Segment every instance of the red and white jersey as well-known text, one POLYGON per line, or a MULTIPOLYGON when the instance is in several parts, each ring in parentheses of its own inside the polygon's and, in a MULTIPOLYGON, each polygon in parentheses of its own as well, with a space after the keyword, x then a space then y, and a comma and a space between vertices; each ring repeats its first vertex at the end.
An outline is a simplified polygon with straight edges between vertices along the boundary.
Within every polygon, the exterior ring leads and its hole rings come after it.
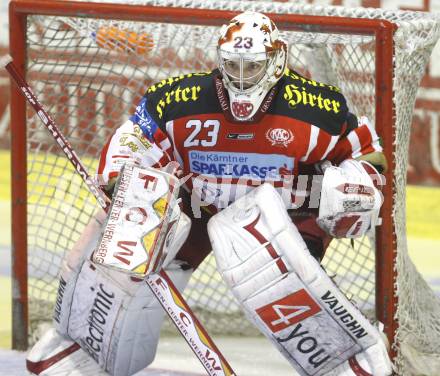
POLYGON ((345 99, 338 88, 320 83, 303 77, 294 71, 288 70, 273 89, 269 92, 258 113, 248 122, 236 122, 231 115, 228 98, 217 70, 211 72, 190 74, 164 80, 149 88, 129 120, 118 129, 103 150, 98 170, 101 180, 105 184, 109 178, 116 175, 126 158, 134 158, 139 164, 160 167, 172 160, 179 162, 182 170, 182 181, 194 200, 216 208, 223 208, 255 186, 267 181, 282 189, 283 200, 291 207, 295 207, 292 183, 296 184, 298 175, 310 169, 309 167, 326 160, 338 165, 344 160, 382 150, 377 134, 367 118, 355 116, 349 112, 345 99))

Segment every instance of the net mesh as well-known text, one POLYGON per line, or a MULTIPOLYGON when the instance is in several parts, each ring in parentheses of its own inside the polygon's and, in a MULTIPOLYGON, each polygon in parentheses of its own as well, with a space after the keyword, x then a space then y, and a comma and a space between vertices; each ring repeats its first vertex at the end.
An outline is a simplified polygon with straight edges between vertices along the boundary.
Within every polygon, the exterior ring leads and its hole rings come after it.
MULTIPOLYGON (((95 171, 100 150, 112 132, 132 111, 148 85, 170 76, 213 69, 216 65, 215 50, 218 28, 206 26, 133 22, 85 18, 29 16, 27 28, 27 77, 37 96, 55 120, 89 170, 95 171)), ((397 357, 395 362, 399 374, 435 374, 439 368, 440 344, 439 302, 415 268, 408 256, 405 232, 405 190, 410 126, 417 88, 432 49, 440 34, 438 18, 423 13, 279 3, 225 1, 162 1, 123 1, 151 5, 242 10, 249 9, 263 12, 389 19, 399 26, 395 36, 394 85, 396 164, 394 175, 396 186, 392 215, 397 238, 396 287, 399 303, 396 315, 400 326, 396 335, 397 357)), ((41 324, 50 320, 57 287, 57 272, 64 253, 71 248, 96 208, 95 200, 84 188, 80 179, 43 128, 32 110, 28 110, 28 192, 29 298, 31 332, 35 337, 41 324)), ((352 111, 375 120, 375 37, 304 32, 283 32, 283 36, 289 43, 289 66, 307 76, 340 87, 348 99, 352 111)), ((255 330, 244 318, 216 270, 214 258, 211 254, 194 274, 184 295, 210 333, 255 334, 255 330)), ((373 317, 375 304, 375 260, 374 239, 364 238, 354 241, 333 241, 323 262, 326 269, 340 287, 368 317, 373 317)))

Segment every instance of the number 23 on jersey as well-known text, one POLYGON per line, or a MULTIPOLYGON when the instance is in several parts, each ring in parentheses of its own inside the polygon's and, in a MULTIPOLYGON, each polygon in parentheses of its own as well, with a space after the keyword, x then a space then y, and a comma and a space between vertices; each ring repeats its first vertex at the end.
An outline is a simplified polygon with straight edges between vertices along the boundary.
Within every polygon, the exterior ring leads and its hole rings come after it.
POLYGON ((220 121, 215 119, 202 121, 197 119, 193 119, 188 121, 185 126, 187 129, 191 129, 191 133, 189 135, 185 140, 183 146, 186 147, 194 147, 198 146, 207 147, 212 147, 216 145, 218 139, 218 135, 220 127, 220 121))

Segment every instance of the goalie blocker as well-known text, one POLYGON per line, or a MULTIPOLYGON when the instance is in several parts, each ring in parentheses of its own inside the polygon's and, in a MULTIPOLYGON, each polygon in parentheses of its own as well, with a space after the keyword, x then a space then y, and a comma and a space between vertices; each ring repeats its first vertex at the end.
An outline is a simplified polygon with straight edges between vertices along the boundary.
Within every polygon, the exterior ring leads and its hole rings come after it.
POLYGON ((299 233, 289 217, 281 198, 271 185, 263 184, 210 219, 208 230, 220 272, 249 319, 266 335, 302 376, 339 375, 364 375, 385 376, 391 374, 391 364, 380 333, 341 292, 311 255, 299 233))

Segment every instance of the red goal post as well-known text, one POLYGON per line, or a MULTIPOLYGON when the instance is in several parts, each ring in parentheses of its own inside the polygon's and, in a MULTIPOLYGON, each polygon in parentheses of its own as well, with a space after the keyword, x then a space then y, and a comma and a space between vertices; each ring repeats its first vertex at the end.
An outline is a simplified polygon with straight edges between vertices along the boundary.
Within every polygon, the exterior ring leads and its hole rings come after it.
MULTIPOLYGON (((173 69, 163 66, 161 60, 172 55, 175 60, 175 71, 191 69, 186 62, 194 58, 177 51, 166 25, 185 25, 191 28, 190 37, 204 31, 202 27, 219 27, 237 14, 237 10, 197 9, 153 6, 64 1, 11 0, 10 5, 10 53, 17 67, 27 76, 28 82, 43 94, 42 105, 49 105, 49 111, 57 121, 71 131, 72 135, 86 131, 84 123, 95 119, 114 128, 114 117, 106 115, 106 109, 98 113, 98 103, 91 111, 85 103, 108 93, 102 87, 95 89, 98 84, 90 78, 90 65, 97 76, 107 71, 109 59, 120 58, 135 79, 122 75, 118 69, 113 72, 110 81, 119 75, 112 103, 116 104, 123 85, 130 86, 143 68, 149 71, 147 83, 158 81, 173 69), (85 24, 90 20, 111 20, 110 29, 119 23, 133 26, 155 24, 164 36, 153 33, 152 38, 139 44, 138 31, 128 30, 129 57, 112 51, 105 55, 105 42, 96 38, 87 42, 80 38, 90 39, 88 26, 82 31, 78 31, 78 45, 64 45, 64 40, 58 41, 54 30, 45 31, 45 19, 55 19, 61 36, 69 34, 75 28, 72 23, 85 24), (97 93, 93 98, 86 91, 83 98, 73 89, 74 83, 82 84, 86 75, 90 83, 87 87, 97 93), (50 93, 58 79, 61 87, 59 97, 50 93), (157 40, 169 42, 161 56, 157 40), (44 44, 46 38, 53 38, 53 47, 44 44), (80 118, 79 112, 92 111, 80 118), (96 50, 96 58, 91 56, 91 49, 96 50), (76 101, 74 108, 69 107, 71 101, 76 101), (60 62, 69 67, 54 66, 60 62), (66 88, 69 77, 73 83, 66 88), (151 47, 152 54, 145 53, 151 47), (74 100, 68 97, 73 92, 74 100)), ((401 178, 396 179, 396 157, 399 153, 396 133, 400 125, 396 123, 395 80, 396 49, 394 38, 398 25, 386 19, 355 18, 356 14, 351 17, 322 16, 302 14, 286 14, 269 10, 266 15, 271 17, 281 30, 307 47, 315 42, 309 36, 334 35, 336 41, 326 42, 335 44, 335 56, 349 55, 356 62, 356 53, 338 45, 338 37, 349 36, 354 40, 366 38, 365 44, 355 50, 374 56, 370 67, 364 71, 350 72, 343 79, 348 83, 358 81, 361 89, 369 68, 373 70, 374 81, 369 103, 376 128, 381 137, 390 168, 386 175, 386 184, 383 191, 385 199, 381 212, 382 225, 376 230, 374 260, 374 316, 385 324, 385 331, 396 353, 399 348, 395 341, 399 323, 396 314, 400 298, 395 289, 398 271, 396 260, 398 250, 395 219, 396 183, 402 184, 401 178), (300 38, 303 33, 308 38, 303 42, 300 38)), ((68 168, 61 173, 55 171, 64 168, 59 159, 49 171, 48 165, 52 160, 47 156, 56 154, 38 131, 32 114, 27 111, 25 101, 15 85, 11 85, 12 228, 13 322, 13 349, 27 349, 33 318, 29 305, 32 301, 32 294, 38 289, 46 291, 45 298, 37 297, 38 305, 54 297, 53 280, 43 287, 41 282, 58 267, 57 262, 45 259, 47 272, 41 271, 30 276, 28 272, 30 241, 38 243, 48 230, 37 226, 38 240, 33 232, 31 237, 27 231, 41 218, 39 203, 47 201, 46 209, 60 208, 65 214, 72 215, 67 203, 71 187, 64 184, 52 187, 62 175, 68 174, 68 168), (30 193, 28 188, 45 179, 46 185, 30 193), (54 204, 55 199, 60 199, 60 207, 54 204), (58 197, 61 190, 65 195, 62 199, 58 197), (27 286, 33 286, 31 294, 27 286)), ((84 223, 84 218, 91 215, 93 204, 78 188, 78 196, 72 199, 72 206, 80 212, 69 239, 60 241, 54 248, 68 248, 84 223), (78 201, 85 199, 81 205, 91 209, 77 208, 78 201)), ((76 142, 76 151, 81 154, 77 147, 94 145, 84 154, 92 159, 96 158, 101 145, 93 137, 102 133, 108 136, 108 129, 94 128, 87 137, 76 142)), ((35 247, 40 254, 40 248, 51 247, 54 240, 47 234, 47 240, 35 247)), ((202 60, 201 69, 212 68, 215 64, 212 60, 205 67, 202 60)), ((57 214, 49 214, 55 218, 49 229, 55 229, 57 214)), ((352 100, 354 104, 362 94, 355 93, 352 100)), ((309 73, 305 63, 300 72, 309 73)), ((208 315, 213 314, 210 309, 201 307, 208 315)), ((133 90, 137 95, 145 86, 133 90)), ((201 275, 200 280, 208 279, 207 275, 201 275)), ((129 106, 117 105, 127 111, 129 106)), ((194 304, 200 304, 195 297, 194 304)))

